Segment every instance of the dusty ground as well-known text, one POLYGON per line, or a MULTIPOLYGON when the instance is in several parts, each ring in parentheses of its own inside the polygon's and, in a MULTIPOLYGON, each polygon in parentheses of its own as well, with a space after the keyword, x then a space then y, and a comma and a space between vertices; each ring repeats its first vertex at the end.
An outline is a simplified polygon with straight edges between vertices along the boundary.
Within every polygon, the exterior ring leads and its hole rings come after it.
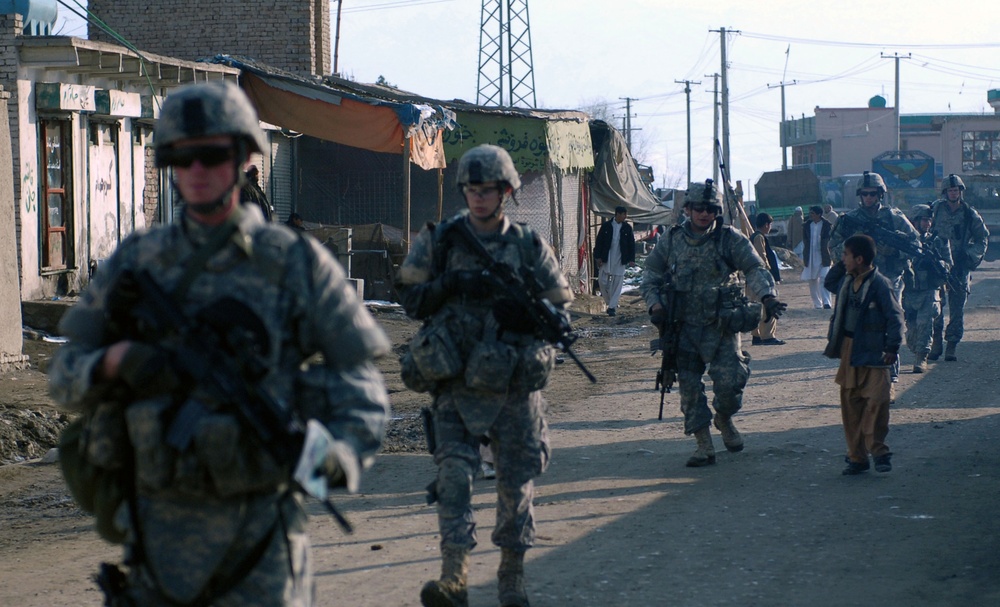
MULTIPOLYGON (((647 353, 652 331, 638 301, 626 293, 618 317, 582 314, 574 321, 581 335, 575 350, 600 380, 591 386, 570 362, 558 367, 547 391, 555 459, 537 487, 538 540, 529 555, 528 583, 533 605, 829 606, 880 605, 891 606, 1000 605, 997 495, 1000 488, 1000 387, 999 342, 1000 261, 977 271, 958 363, 937 363, 924 375, 909 374, 912 357, 905 352, 888 441, 895 454, 892 473, 842 477, 843 448, 833 362, 820 356, 828 312, 812 309, 804 282, 785 281, 781 294, 792 306, 778 327, 785 347, 746 347, 753 355, 753 373, 738 424, 747 439, 744 453, 721 453, 717 465, 699 470, 683 467, 694 441, 682 435, 676 394, 667 395, 664 421, 656 421, 658 394, 651 389, 658 360, 647 353)), ((419 589, 440 567, 434 510, 424 504, 424 486, 434 477, 433 463, 423 451, 415 415, 428 398, 404 390, 392 359, 383 361, 395 414, 387 446, 356 496, 339 496, 339 504, 358 530, 345 537, 316 504, 311 506, 318 605, 417 606, 419 589)), ((31 461, 0 467, 0 605, 51 606, 100 605, 100 596, 88 578, 101 560, 116 559, 118 549, 102 543, 66 494, 55 466, 31 461)), ((47 400, 43 373, 37 369, 0 377, 0 455, 6 463, 18 456, 7 447, 16 435, 29 450, 19 456, 40 457, 63 421, 47 400)), ((499 552, 488 542, 493 523, 492 481, 479 481, 475 498, 480 544, 473 554, 470 605, 495 605, 495 573, 499 552)), ((375 313, 399 346, 417 327, 396 311, 377 309, 375 313)), ((25 351, 43 367, 52 345, 26 341, 25 351)))

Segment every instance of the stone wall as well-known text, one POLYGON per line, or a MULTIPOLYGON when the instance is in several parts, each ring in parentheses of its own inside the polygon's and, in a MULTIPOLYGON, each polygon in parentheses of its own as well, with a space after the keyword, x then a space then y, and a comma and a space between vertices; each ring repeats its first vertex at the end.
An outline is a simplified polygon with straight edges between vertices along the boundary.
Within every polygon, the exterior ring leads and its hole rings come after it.
MULTIPOLYGON (((185 0, 89 0, 89 10, 94 13, 113 30, 140 49, 148 52, 190 60, 209 58, 218 54, 241 55, 290 72, 302 74, 328 75, 331 69, 329 0, 273 0, 269 2, 248 2, 244 0, 217 0, 210 2, 185 0)), ((90 40, 118 43, 111 35, 91 23, 87 28, 90 40)))

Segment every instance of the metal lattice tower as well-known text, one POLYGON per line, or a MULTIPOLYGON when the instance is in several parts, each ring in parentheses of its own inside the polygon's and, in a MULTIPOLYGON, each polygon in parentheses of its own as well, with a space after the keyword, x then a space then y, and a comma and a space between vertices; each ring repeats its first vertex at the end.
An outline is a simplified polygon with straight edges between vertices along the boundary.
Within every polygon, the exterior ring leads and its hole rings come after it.
POLYGON ((536 108, 536 103, 527 0, 482 0, 479 62, 477 85, 477 105, 512 107, 518 106, 536 108))

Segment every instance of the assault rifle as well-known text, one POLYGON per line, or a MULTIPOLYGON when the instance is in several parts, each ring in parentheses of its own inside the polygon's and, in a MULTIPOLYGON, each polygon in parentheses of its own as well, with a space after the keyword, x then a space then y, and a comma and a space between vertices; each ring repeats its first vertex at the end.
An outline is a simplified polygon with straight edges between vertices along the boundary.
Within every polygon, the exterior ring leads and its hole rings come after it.
MULTIPOLYGON (((346 533, 351 533, 354 529, 329 499, 323 470, 328 448, 334 441, 323 425, 311 419, 306 426, 285 406, 255 384, 266 371, 262 361, 254 355, 249 330, 234 322, 225 335, 191 322, 183 315, 169 294, 156 283, 147 270, 122 275, 116 286, 133 305, 128 306, 132 329, 128 337, 137 341, 149 341, 150 337, 177 336, 179 345, 166 347, 171 356, 171 363, 185 385, 198 386, 214 401, 224 404, 280 466, 295 465, 294 479, 305 493, 319 500, 346 533)), ((186 448, 194 436, 195 425, 209 410, 195 398, 188 398, 178 409, 168 427, 166 441, 179 450, 186 448)), ((352 462, 342 462, 346 469, 352 462)))
POLYGON ((669 393, 677 378, 678 367, 677 358, 682 323, 679 321, 677 307, 677 294, 673 287, 671 274, 665 274, 664 279, 665 284, 661 289, 661 296, 663 308, 662 315, 652 319, 659 330, 659 338, 651 343, 652 356, 656 354, 657 350, 662 350, 661 366, 657 371, 655 389, 660 390, 660 398, 658 419, 663 420, 663 413, 665 393, 669 393))
POLYGON ((557 346, 568 355, 590 381, 596 383, 596 377, 588 370, 571 349, 572 344, 578 339, 578 335, 574 332, 566 314, 559 310, 548 300, 540 296, 543 288, 534 274, 528 267, 522 267, 520 274, 506 264, 497 261, 474 234, 468 224, 463 218, 452 223, 450 230, 485 266, 485 271, 496 285, 502 288, 506 295, 519 304, 525 309, 529 320, 542 339, 557 346))
POLYGON ((957 292, 964 289, 949 270, 950 264, 932 247, 923 247, 919 242, 914 243, 906 238, 904 234, 888 229, 875 220, 867 220, 848 214, 842 214, 838 219, 838 224, 843 223, 846 235, 861 232, 871 237, 876 243, 902 251, 918 262, 926 260, 938 276, 946 281, 949 287, 957 292))

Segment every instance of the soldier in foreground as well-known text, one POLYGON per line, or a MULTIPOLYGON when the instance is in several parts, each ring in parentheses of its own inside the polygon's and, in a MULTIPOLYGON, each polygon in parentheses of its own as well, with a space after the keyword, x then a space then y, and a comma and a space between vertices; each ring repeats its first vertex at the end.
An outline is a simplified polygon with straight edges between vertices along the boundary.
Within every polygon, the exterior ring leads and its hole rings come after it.
POLYGON ((129 236, 97 274, 78 304, 63 317, 59 331, 70 340, 53 358, 50 375, 52 397, 64 407, 84 411, 87 423, 80 453, 61 453, 67 464, 83 456, 121 486, 96 487, 98 527, 105 539, 124 544, 126 572, 105 563, 100 581, 109 605, 309 606, 314 594, 303 490, 322 497, 327 483, 356 488, 360 470, 370 463, 382 438, 388 411, 387 393, 373 359, 389 351, 389 342, 347 283, 342 269, 323 247, 283 226, 265 223, 258 208, 239 204, 242 170, 250 154, 266 144, 250 101, 236 85, 217 82, 183 87, 167 97, 155 129, 155 165, 173 168, 173 184, 184 204, 180 221, 129 236), (109 514, 102 504, 116 494, 122 499, 109 514), (318 354, 322 363, 305 365, 318 354))
POLYGON ((947 344, 944 353, 946 361, 957 361, 956 349, 964 334, 964 311, 968 298, 971 273, 981 264, 989 242, 989 233, 980 214, 965 202, 963 196, 965 185, 959 176, 951 173, 942 183, 942 199, 934 202, 932 208, 932 220, 936 232, 949 241, 954 263, 950 272, 958 288, 948 288, 947 303, 949 317, 946 330, 942 331, 944 323, 943 314, 935 323, 934 339, 930 359, 935 360, 941 355, 942 335, 947 344))
POLYGON ((913 373, 924 373, 927 369, 927 359, 931 349, 933 325, 941 315, 941 290, 948 280, 948 275, 952 265, 952 257, 949 242, 932 230, 932 211, 930 205, 918 204, 913 207, 911 213, 911 221, 921 234, 921 242, 925 255, 914 261, 911 267, 904 276, 905 288, 903 295, 903 304, 906 326, 906 344, 915 357, 913 373))
POLYGON ((685 435, 695 434, 697 448, 686 463, 690 468, 715 464, 715 452, 709 428, 713 423, 720 432, 727 450, 738 453, 745 443, 731 420, 742 406, 742 395, 750 374, 750 356, 741 349, 740 333, 755 330, 761 319, 761 305, 747 302, 737 278, 737 272, 742 272, 753 295, 762 300, 765 321, 781 316, 787 305, 777 300, 774 280, 748 239, 736 229, 723 224, 721 196, 711 179, 702 184, 690 184, 683 208, 689 220, 682 225, 669 228, 647 259, 641 289, 653 323, 658 326, 666 322, 682 324, 678 338, 676 362, 685 435), (709 408, 702 378, 706 368, 713 382, 715 417, 709 408), (676 313, 676 320, 666 317, 676 313))
POLYGON ((466 238, 476 238, 493 260, 529 274, 537 294, 561 312, 572 301, 572 294, 551 248, 530 228, 510 221, 504 214, 504 206, 521 183, 508 152, 494 145, 480 145, 468 151, 459 161, 457 183, 469 210, 439 225, 422 229, 400 269, 397 284, 403 306, 411 317, 425 321, 402 361, 403 379, 411 389, 432 392, 434 399, 429 421, 428 442, 438 468, 437 479, 428 487, 430 503, 437 502, 442 560, 441 579, 427 582, 419 595, 425 607, 466 607, 469 553, 477 544, 471 501, 474 477, 480 465, 479 446, 485 435, 493 452, 498 498, 493 543, 502 549, 498 576, 498 594, 502 607, 527 607, 523 576, 525 552, 534 541, 533 479, 546 469, 550 452, 541 391, 555 362, 555 349, 536 337, 536 330, 522 304, 511 299, 486 269, 491 260, 484 260, 466 238))

